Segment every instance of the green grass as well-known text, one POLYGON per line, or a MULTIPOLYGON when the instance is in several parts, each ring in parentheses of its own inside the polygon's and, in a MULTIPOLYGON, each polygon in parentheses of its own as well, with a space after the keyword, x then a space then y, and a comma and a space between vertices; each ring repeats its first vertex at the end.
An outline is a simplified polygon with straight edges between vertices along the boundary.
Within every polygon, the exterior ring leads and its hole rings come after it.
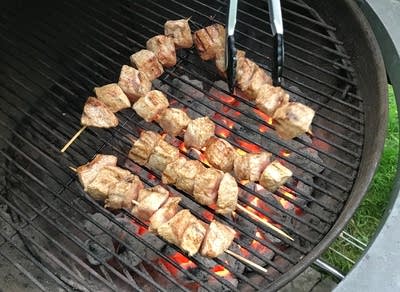
MULTIPOLYGON (((392 87, 389 87, 389 111, 388 132, 381 160, 369 190, 362 203, 348 225, 346 231, 355 237, 365 242, 369 242, 374 236, 384 214, 387 204, 390 199, 391 190, 395 173, 397 168, 397 161, 399 145, 399 128, 397 116, 397 109, 392 87)), ((353 247, 341 238, 338 238, 331 247, 343 254, 349 258, 356 262, 362 254, 362 251, 353 247)), ((347 274, 353 265, 342 257, 332 251, 328 250, 323 256, 327 261, 347 274)))

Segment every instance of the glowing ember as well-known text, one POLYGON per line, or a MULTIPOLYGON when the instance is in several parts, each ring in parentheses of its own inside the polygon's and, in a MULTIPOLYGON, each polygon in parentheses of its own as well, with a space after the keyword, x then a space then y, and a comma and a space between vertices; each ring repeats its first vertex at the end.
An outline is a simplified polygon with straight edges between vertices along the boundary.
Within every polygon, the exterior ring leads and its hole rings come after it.
POLYGON ((221 127, 217 125, 216 128, 215 133, 219 136, 223 137, 224 138, 228 138, 230 134, 230 131, 228 129, 221 127))
POLYGON ((220 265, 216 265, 213 269, 213 272, 219 276, 222 277, 226 277, 230 275, 229 269, 228 271, 224 266, 220 265))
POLYGON ((261 133, 264 133, 268 131, 268 127, 264 125, 259 125, 259 128, 258 128, 261 133))
POLYGON ((156 176, 152 175, 154 174, 148 173, 147 178, 150 180, 156 180, 156 176))
MULTIPOLYGON (((283 198, 279 197, 278 199, 281 205, 286 209, 291 209, 295 206, 290 202, 288 201, 283 198)), ((282 194, 286 197, 290 199, 295 199, 295 195, 285 190, 282 190, 282 194)))
POLYGON ((246 152, 241 149, 237 148, 236 150, 237 154, 240 154, 238 155, 243 156, 247 154, 247 152, 246 152))
POLYGON ((330 147, 327 143, 321 140, 314 138, 312 144, 314 146, 318 149, 322 151, 329 151, 330 147))
POLYGON ((225 117, 218 113, 215 113, 213 117, 215 119, 220 121, 224 124, 230 129, 232 129, 234 126, 234 122, 231 120, 225 117))
POLYGON ((269 116, 261 111, 257 109, 253 109, 254 112, 262 119, 267 123, 270 125, 272 125, 273 122, 272 117, 269 116))
POLYGON ((207 211, 205 211, 202 213, 203 217, 205 217, 207 220, 212 221, 214 217, 214 216, 213 214, 207 211))
POLYGON ((243 148, 249 152, 254 153, 259 153, 261 152, 261 148, 258 146, 247 141, 237 138, 236 140, 239 145, 243 148))
POLYGON ((283 149, 281 149, 279 153, 280 156, 286 157, 290 156, 291 152, 287 150, 283 149))
POLYGON ((187 153, 188 150, 185 145, 184 142, 181 142, 180 146, 179 144, 179 150, 184 153, 187 153))

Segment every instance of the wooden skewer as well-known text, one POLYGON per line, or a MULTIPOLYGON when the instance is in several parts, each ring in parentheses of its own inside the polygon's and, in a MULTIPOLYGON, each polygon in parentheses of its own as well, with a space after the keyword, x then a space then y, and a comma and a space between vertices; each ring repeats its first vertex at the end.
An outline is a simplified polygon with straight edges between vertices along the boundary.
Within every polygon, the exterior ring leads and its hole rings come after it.
POLYGON ((66 151, 68 148, 79 136, 87 127, 86 125, 84 126, 82 126, 78 132, 69 140, 61 150, 62 153, 66 151))
POLYGON ((69 166, 69 167, 72 171, 77 172, 77 169, 74 167, 69 166))
POLYGON ((270 223, 264 220, 261 220, 261 218, 252 212, 248 210, 244 207, 238 204, 237 205, 237 209, 238 209, 246 213, 255 219, 258 220, 265 225, 270 228, 292 241, 294 241, 294 239, 283 231, 277 227, 270 223))

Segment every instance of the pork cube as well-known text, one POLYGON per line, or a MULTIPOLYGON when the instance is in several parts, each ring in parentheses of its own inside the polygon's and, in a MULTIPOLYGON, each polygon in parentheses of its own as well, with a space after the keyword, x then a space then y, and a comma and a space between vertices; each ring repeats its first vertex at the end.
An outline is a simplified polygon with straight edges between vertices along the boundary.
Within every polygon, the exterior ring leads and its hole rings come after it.
POLYGON ((158 227, 170 220, 178 211, 179 207, 179 203, 182 199, 178 197, 169 197, 162 207, 157 210, 150 218, 149 230, 153 232, 158 233, 158 227))
POLYGON ((150 188, 140 190, 138 196, 137 200, 138 204, 134 205, 132 209, 132 214, 145 221, 149 220, 152 215, 165 203, 169 196, 169 192, 164 188, 158 185, 156 187, 150 188))
POLYGON ((217 257, 225 252, 229 247, 233 241, 235 235, 235 231, 230 227, 215 220, 213 220, 209 225, 202 245, 200 251, 200 255, 208 257, 213 258, 217 257))
POLYGON ((156 55, 152 51, 148 50, 140 50, 130 56, 131 65, 136 68, 141 72, 143 72, 150 81, 151 81, 157 78, 163 74, 164 70, 156 55))
POLYGON ((106 166, 116 166, 117 162, 117 157, 112 155, 107 155, 97 154, 92 161, 78 167, 76 170, 79 180, 85 191, 87 191, 87 187, 90 182, 92 182, 97 175, 100 169, 106 166))
POLYGON ((166 109, 170 105, 167 98, 161 91, 155 90, 151 90, 146 95, 139 98, 133 106, 133 108, 137 114, 145 120, 145 121, 150 122, 156 119, 160 113, 166 109))
POLYGON ((119 78, 118 84, 129 99, 132 104, 136 102, 137 99, 144 95, 151 90, 152 82, 146 77, 145 73, 141 72, 136 69, 126 65, 123 65, 121 71, 119 78))
POLYGON ((200 149, 204 147, 206 142, 210 137, 214 136, 215 129, 215 125, 213 121, 212 121, 207 117, 202 117, 193 120, 189 122, 186 131, 184 135, 184 143, 187 148, 194 147, 192 148, 200 149))
POLYGON ((310 127, 315 114, 314 110, 307 106, 297 102, 290 102, 276 109, 273 117, 276 131, 279 136, 284 139, 291 139, 305 133, 310 130, 310 127))
POLYGON ((222 25, 218 24, 213 24, 215 25, 208 26, 195 32, 193 36, 193 40, 196 48, 202 60, 210 60, 215 58, 218 51, 225 48, 225 29, 222 25))
POLYGON ((196 175, 194 182, 193 195, 196 201, 201 204, 209 206, 216 203, 217 194, 220 183, 223 176, 223 172, 219 170, 212 168, 207 168, 206 170, 196 175))
MULTIPOLYGON (((220 75, 221 76, 225 78, 227 77, 226 73, 225 64, 225 51, 224 49, 220 49, 216 54, 215 62, 217 70, 217 71, 220 75)), ((238 60, 245 57, 245 51, 241 50, 237 50, 237 54, 236 56, 237 60, 238 60)))
POLYGON ((123 208, 132 209, 132 200, 136 200, 138 196, 139 191, 143 189, 143 184, 138 176, 134 175, 129 172, 126 176, 120 178, 118 182, 109 189, 109 193, 108 197, 105 201, 105 207, 112 209, 119 209, 123 208))
POLYGON ((238 198, 239 190, 238 186, 234 177, 228 173, 225 173, 223 176, 218 189, 218 193, 216 205, 216 212, 222 214, 231 214, 236 208, 238 198))
POLYGON ((161 139, 162 137, 158 133, 151 131, 144 131, 140 134, 140 138, 135 142, 130 150, 128 155, 130 159, 131 159, 140 165, 145 165, 147 162, 153 150, 158 143, 161 139))
POLYGON ((168 164, 178 159, 179 157, 179 149, 168 143, 163 140, 159 140, 158 144, 155 146, 149 158, 147 165, 150 169, 156 170, 162 173, 165 169, 168 164))
POLYGON ((191 30, 189 24, 189 17, 188 19, 172 20, 167 21, 164 25, 164 33, 165 35, 173 37, 173 38, 176 48, 189 48, 193 46, 193 40, 191 30))
POLYGON ((274 114, 277 108, 281 107, 289 102, 289 95, 282 87, 278 87, 272 86, 268 84, 263 84, 265 85, 260 86, 257 91, 255 95, 255 100, 257 108, 266 114, 272 117, 274 114))
POLYGON ((175 184, 178 178, 178 171, 183 167, 187 160, 185 157, 179 157, 178 159, 168 164, 162 174, 162 182, 165 184, 175 184))
POLYGON ((178 174, 175 184, 175 186, 179 189, 189 194, 193 194, 194 185, 195 179, 196 176, 206 170, 202 163, 196 160, 187 160, 183 166, 179 169, 177 169, 177 176, 178 174))
POLYGON ((175 66, 177 61, 174 40, 172 37, 164 35, 158 35, 149 39, 146 43, 147 50, 152 51, 156 56, 158 60, 163 66, 168 68, 175 66))
POLYGON ((84 106, 83 111, 81 118, 81 124, 84 126, 89 126, 103 128, 107 128, 116 127, 119 122, 117 118, 113 112, 101 101, 94 97, 89 97, 86 102, 84 106))
POLYGON ((239 58, 237 61, 237 72, 236 76, 237 82, 237 87, 244 92, 246 91, 251 84, 252 78, 258 68, 258 67, 254 62, 247 58, 239 58))
POLYGON ((108 106, 108 108, 114 113, 126 108, 128 108, 131 106, 130 102, 128 98, 119 86, 118 84, 114 83, 111 84, 108 84, 101 87, 96 87, 95 86, 94 91, 98 99, 108 106))
POLYGON ((259 181, 261 174, 270 162, 271 160, 271 154, 267 152, 262 152, 260 153, 248 153, 244 155, 239 155, 235 158, 234 165, 234 171, 235 177, 239 180, 248 180, 252 182, 259 181))
POLYGON ((161 117, 157 120, 162 129, 168 134, 173 137, 180 135, 183 131, 183 130, 187 128, 188 125, 191 120, 188 116, 183 110, 176 108, 168 108, 159 116, 161 117))
POLYGON ((264 85, 268 85, 272 86, 272 80, 270 76, 261 68, 257 66, 257 67, 253 75, 250 80, 250 82, 246 89, 244 91, 246 98, 250 100, 254 100, 256 99, 259 88, 264 85))
POLYGON ((214 168, 221 170, 225 172, 230 172, 233 168, 234 160, 236 155, 237 155, 235 150, 233 146, 228 142, 223 139, 215 137, 211 137, 206 144, 206 149, 204 153, 207 160, 214 168))
POLYGON ((199 250, 206 233, 206 229, 204 225, 206 225, 199 220, 196 220, 196 221, 189 225, 184 232, 181 239, 179 247, 184 251, 190 256, 192 256, 196 254, 199 250))
POLYGON ((292 171, 284 166, 279 162, 278 161, 274 161, 268 165, 261 174, 259 182, 261 186, 262 186, 266 189, 271 192, 275 192, 278 188, 287 182, 288 180, 292 175, 292 171))

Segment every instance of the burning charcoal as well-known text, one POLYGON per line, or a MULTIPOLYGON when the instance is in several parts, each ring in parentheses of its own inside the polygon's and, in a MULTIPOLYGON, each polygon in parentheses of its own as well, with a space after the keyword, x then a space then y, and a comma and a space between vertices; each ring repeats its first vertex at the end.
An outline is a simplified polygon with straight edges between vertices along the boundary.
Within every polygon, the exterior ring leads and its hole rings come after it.
POLYGON ((199 255, 201 254, 197 254, 193 256, 204 268, 210 269, 217 265, 217 263, 211 258, 206 257, 199 255))
MULTIPOLYGON (((106 229, 108 229, 111 225, 111 224, 110 220, 100 213, 96 213, 89 216, 91 217, 91 218, 98 223, 98 224, 106 229)), ((88 220, 85 220, 84 225, 84 227, 90 234, 95 236, 98 235, 104 234, 104 231, 98 227, 92 222, 88 220)))
MULTIPOLYGON (((150 232, 146 232, 142 237, 147 243, 159 251, 165 246, 165 242, 152 233, 150 232)), ((144 254, 147 259, 151 261, 154 261, 160 257, 152 250, 153 249, 147 248, 145 250, 145 254, 144 254)))
MULTIPOLYGON (((226 253, 225 253, 218 257, 220 259, 229 266, 229 269, 234 272, 239 274, 243 273, 244 269, 245 269, 245 265, 241 262, 235 258, 230 255, 229 255, 226 253)), ((241 252, 240 248, 236 243, 232 243, 229 249, 230 250, 238 254, 241 252)))
MULTIPOLYGON (((243 228, 248 234, 255 234, 256 230, 257 230, 257 226, 251 222, 247 219, 241 216, 236 216, 236 224, 237 224, 243 228)), ((245 234, 241 233, 240 234, 239 238, 242 245, 249 245, 252 241, 253 239, 245 234)))
POLYGON ((197 99, 201 99, 205 96, 204 95, 201 91, 196 89, 195 87, 202 89, 203 89, 203 84, 201 81, 193 79, 189 79, 189 77, 185 75, 182 75, 180 79, 176 78, 172 82, 175 88, 174 87, 175 92, 174 93, 178 98, 182 98, 186 97, 186 95, 190 97, 191 98, 197 99), (190 85, 184 82, 187 82, 193 85, 190 85), (181 79, 185 80, 183 81, 179 80, 181 79))
POLYGON ((127 266, 131 267, 135 267, 136 266, 142 262, 141 258, 139 258, 136 254, 129 250, 126 250, 120 254, 120 258, 125 262, 127 266))
POLYGON ((229 88, 227 83, 226 82, 222 80, 217 80, 219 81, 214 82, 213 87, 215 87, 215 89, 212 88, 210 92, 214 90, 217 90, 215 91, 220 92, 219 89, 220 88, 225 91, 229 92, 229 88))
MULTIPOLYGON (((313 183, 313 176, 307 173, 306 173, 301 177, 306 183, 299 181, 298 182, 296 186, 296 190, 298 190, 301 194, 306 195, 311 195, 313 191, 313 187, 309 185, 309 183, 313 183)), ((296 198, 296 200, 300 199, 301 198, 296 198)))
MULTIPOLYGON (((220 292, 231 291, 233 289, 228 286, 229 284, 225 285, 223 284, 218 280, 213 277, 209 276, 208 279, 207 284, 211 287, 212 291, 216 292, 220 292)), ((216 274, 222 277, 229 283, 234 287, 236 288, 238 284, 238 280, 228 271, 224 270, 220 271, 217 271, 216 274)), ((197 291, 199 292, 203 292, 208 291, 208 290, 202 287, 197 291)))
MULTIPOLYGON (((114 248, 113 244, 112 239, 111 237, 105 234, 101 234, 103 235, 97 235, 96 238, 96 242, 90 239, 85 242, 90 251, 100 259, 106 261, 110 260, 114 256, 109 252, 114 252, 114 248), (104 247, 103 247, 97 243, 101 243, 104 247)), ((90 254, 88 252, 87 257, 87 258, 90 264, 95 265, 100 265, 101 263, 94 257, 90 254)))
MULTIPOLYGON (((319 173, 323 171, 324 169, 324 162, 319 156, 317 151, 313 149, 308 147, 305 147, 301 149, 298 149, 307 156, 309 156, 319 162, 319 164, 316 163, 303 156, 296 153, 291 153, 289 157, 290 161, 297 165, 300 165, 306 169, 315 172, 319 173)), ((291 165, 291 169, 296 176, 302 176, 304 172, 304 170, 291 165)))
POLYGON ((127 245, 132 246, 130 245, 134 245, 137 243, 137 239, 132 235, 129 233, 136 234, 138 234, 138 226, 132 222, 129 218, 125 217, 121 218, 117 218, 117 220, 126 228, 124 229, 119 226, 115 224, 111 226, 111 230, 113 234, 127 245), (126 231, 127 229, 130 233, 126 231))

